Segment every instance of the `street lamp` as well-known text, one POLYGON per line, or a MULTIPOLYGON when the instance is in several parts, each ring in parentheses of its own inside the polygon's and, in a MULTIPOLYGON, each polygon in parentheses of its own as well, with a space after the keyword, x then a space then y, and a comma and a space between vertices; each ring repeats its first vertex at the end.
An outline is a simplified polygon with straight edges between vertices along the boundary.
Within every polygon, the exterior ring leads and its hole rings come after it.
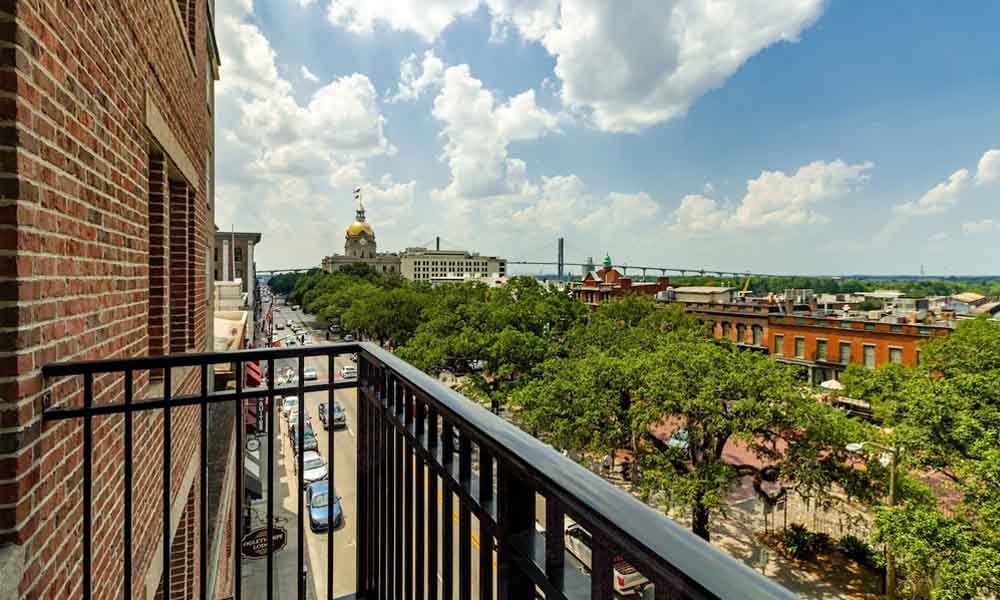
MULTIPOLYGON (((846 444, 845 448, 852 453, 858 453, 867 445, 882 450, 890 455, 890 473, 888 507, 895 506, 897 498, 896 486, 898 471, 898 457, 901 452, 900 448, 887 446, 873 442, 857 442, 846 444)), ((887 543, 886 548, 886 600, 896 600, 896 574, 895 563, 891 545, 887 543)))

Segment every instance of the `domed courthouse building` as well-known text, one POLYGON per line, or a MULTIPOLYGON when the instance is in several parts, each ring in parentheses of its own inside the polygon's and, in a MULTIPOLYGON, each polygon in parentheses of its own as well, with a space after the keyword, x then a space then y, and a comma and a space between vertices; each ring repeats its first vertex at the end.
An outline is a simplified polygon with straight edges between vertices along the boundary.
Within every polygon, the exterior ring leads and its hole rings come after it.
POLYGON ((381 273, 400 272, 401 256, 395 253, 378 253, 375 235, 373 228, 366 220, 364 205, 359 201, 359 205, 356 211, 356 220, 346 228, 344 255, 337 254, 322 258, 322 268, 327 272, 334 272, 350 265, 362 263, 381 273))

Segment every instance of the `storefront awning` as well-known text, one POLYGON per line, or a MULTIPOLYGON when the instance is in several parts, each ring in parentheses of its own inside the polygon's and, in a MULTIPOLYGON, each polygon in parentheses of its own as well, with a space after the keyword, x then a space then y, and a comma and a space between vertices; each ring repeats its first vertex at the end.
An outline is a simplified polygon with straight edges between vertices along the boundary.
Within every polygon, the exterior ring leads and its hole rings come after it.
POLYGON ((262 379, 260 368, 257 362, 246 362, 246 387, 258 387, 261 385, 262 379))

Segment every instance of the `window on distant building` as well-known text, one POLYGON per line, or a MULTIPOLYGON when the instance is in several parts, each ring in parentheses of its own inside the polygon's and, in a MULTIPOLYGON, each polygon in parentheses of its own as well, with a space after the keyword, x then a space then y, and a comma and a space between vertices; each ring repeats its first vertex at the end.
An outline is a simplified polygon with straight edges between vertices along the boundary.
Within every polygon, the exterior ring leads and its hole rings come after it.
POLYGON ((774 351, 775 355, 780 356, 784 356, 784 336, 779 334, 774 336, 774 351))
POLYGON ((805 358, 805 337, 795 337, 795 357, 801 359, 805 358))
POLYGON ((918 367, 921 363, 921 350, 917 348, 916 353, 916 364, 918 367))
POLYGON ((235 247, 234 250, 234 258, 236 262, 241 262, 242 260, 242 248, 240 247, 235 247))
POLYGON ((894 347, 890 347, 889 352, 889 359, 891 363, 897 364, 901 364, 902 360, 903 352, 901 348, 894 347))
POLYGON ((826 339, 822 339, 817 340, 816 355, 816 359, 824 361, 827 360, 827 348, 828 344, 826 339))
POLYGON ((851 362, 851 356, 852 344, 849 342, 840 342, 839 347, 839 359, 842 364, 847 364, 851 362))
POLYGON ((723 339, 730 339, 730 322, 722 322, 722 335, 723 339))
MULTIPOLYGON (((215 262, 220 260, 219 253, 219 248, 215 246, 214 251, 214 258, 215 262)), ((218 279, 218 276, 216 276, 216 279, 218 279)))
POLYGON ((752 326, 753 344, 756 346, 762 346, 762 327, 757 325, 752 326))
POLYGON ((746 326, 743 323, 737 324, 737 343, 745 343, 746 326))
POLYGON ((875 345, 869 344, 865 344, 863 348, 863 359, 865 368, 870 369, 875 369, 876 363, 876 349, 875 345))

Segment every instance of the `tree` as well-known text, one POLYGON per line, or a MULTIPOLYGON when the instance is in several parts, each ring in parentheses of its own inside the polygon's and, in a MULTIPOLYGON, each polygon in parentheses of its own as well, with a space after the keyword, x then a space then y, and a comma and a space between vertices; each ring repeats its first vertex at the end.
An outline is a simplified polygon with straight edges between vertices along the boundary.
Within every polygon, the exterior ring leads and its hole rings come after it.
POLYGON ((734 346, 675 338, 645 358, 643 386, 632 410, 633 426, 640 431, 654 430, 669 422, 683 427, 686 434, 670 445, 650 436, 639 450, 640 486, 646 494, 669 493, 674 504, 690 508, 694 533, 708 540, 711 512, 724 508, 726 492, 740 476, 753 475, 755 488, 766 500, 773 501, 785 493, 783 488, 773 495, 764 491, 763 481, 797 483, 815 494, 826 494, 831 482, 844 475, 844 443, 849 437, 847 419, 831 408, 818 403, 800 388, 794 369, 759 354, 741 351, 734 346), (742 443, 753 460, 742 462, 722 458, 729 441, 742 443))
POLYGON ((962 503, 945 514, 937 499, 905 502, 891 510, 879 510, 877 521, 877 539, 891 543, 900 565, 906 572, 905 584, 919 594, 925 587, 933 598, 976 598, 1000 593, 1000 323, 977 319, 961 322, 952 335, 930 339, 922 347, 922 366, 911 371, 895 398, 893 444, 907 448, 912 465, 933 469, 949 477, 962 493, 962 503))

